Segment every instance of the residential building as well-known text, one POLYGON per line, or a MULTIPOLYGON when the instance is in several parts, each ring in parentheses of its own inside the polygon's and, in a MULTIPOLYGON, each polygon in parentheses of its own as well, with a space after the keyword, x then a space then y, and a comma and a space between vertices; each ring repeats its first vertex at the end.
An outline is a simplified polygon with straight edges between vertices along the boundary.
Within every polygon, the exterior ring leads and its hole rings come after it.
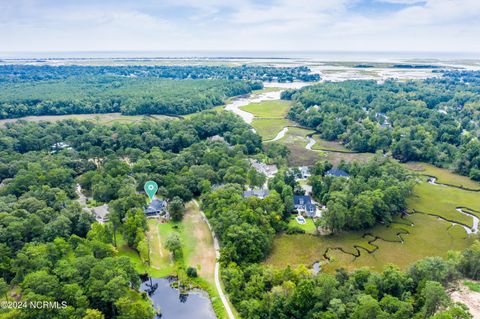
POLYGON ((308 179, 311 175, 309 168, 310 167, 304 166, 300 166, 299 168, 300 174, 302 179, 308 179))
POLYGON ((258 162, 257 160, 251 159, 250 160, 251 166, 258 172, 263 174, 267 176, 268 178, 272 177, 276 176, 275 175, 278 171, 278 169, 276 165, 269 165, 262 163, 258 162))
POLYGON ((246 198, 254 196, 260 199, 263 199, 269 195, 269 190, 267 189, 258 189, 256 190, 248 190, 243 192, 243 197, 246 198))
POLYGON ((163 200, 158 199, 154 199, 144 211, 145 215, 148 217, 157 217, 161 216, 165 218, 169 218, 169 214, 167 208, 167 202, 163 200))
POLYGON ((349 174, 343 170, 334 168, 333 168, 329 170, 325 173, 325 176, 345 177, 349 177, 349 174))
POLYGON ((316 215, 317 208, 316 206, 312 201, 311 197, 310 196, 300 195, 295 195, 294 198, 294 206, 296 210, 300 213, 306 213, 307 216, 312 218, 317 216, 316 215))
POLYGON ((102 224, 109 220, 108 218, 109 208, 107 204, 106 204, 99 206, 95 207, 92 209, 97 221, 102 224))

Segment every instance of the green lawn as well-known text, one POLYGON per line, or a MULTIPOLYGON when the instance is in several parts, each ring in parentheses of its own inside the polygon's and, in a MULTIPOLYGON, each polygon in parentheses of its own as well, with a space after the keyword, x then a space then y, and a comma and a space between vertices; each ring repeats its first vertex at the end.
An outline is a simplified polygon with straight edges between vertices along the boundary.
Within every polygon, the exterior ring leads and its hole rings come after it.
POLYGON ((295 220, 296 216, 292 216, 290 220, 289 221, 288 225, 292 227, 298 227, 302 229, 308 234, 315 234, 316 232, 316 227, 312 219, 310 218, 305 218, 306 222, 305 224, 300 224, 295 220))
POLYGON ((467 280, 462 283, 466 286, 470 288, 469 289, 476 292, 480 292, 480 282, 467 281, 467 280))
POLYGON ((257 118, 285 118, 292 104, 288 101, 280 100, 273 100, 271 101, 265 101, 258 103, 252 103, 240 108, 243 110, 253 114, 257 118))
POLYGON ((159 278, 175 274, 175 269, 174 264, 170 265, 166 265, 166 266, 160 269, 154 268, 150 266, 150 267, 145 264, 141 261, 140 257, 136 251, 128 247, 126 243, 121 236, 122 235, 117 234, 117 246, 119 256, 125 256, 129 257, 138 273, 142 274, 147 273, 153 277, 159 278))
POLYGON ((186 212, 182 222, 183 228, 183 253, 186 266, 191 266, 196 267, 199 275, 207 280, 207 282, 214 286, 214 275, 216 256, 211 233, 207 225, 203 220, 198 207, 198 206, 191 202, 186 205, 186 212))

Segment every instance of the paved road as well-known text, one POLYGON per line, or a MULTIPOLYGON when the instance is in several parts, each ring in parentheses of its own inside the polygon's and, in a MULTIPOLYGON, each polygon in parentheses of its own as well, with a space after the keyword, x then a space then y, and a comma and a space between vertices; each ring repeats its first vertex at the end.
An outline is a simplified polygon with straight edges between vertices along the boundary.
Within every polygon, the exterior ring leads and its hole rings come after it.
MULTIPOLYGON (((226 296, 223 292, 220 282, 220 277, 219 273, 220 267, 219 261, 220 255, 220 250, 218 241, 216 236, 210 224, 203 211, 199 210, 202 217, 208 226, 211 232, 214 244, 216 259, 214 277, 216 288, 218 292, 223 304, 226 311, 229 319, 235 319, 231 308, 226 296)), ((196 206, 200 207, 197 201, 193 200, 196 206)))

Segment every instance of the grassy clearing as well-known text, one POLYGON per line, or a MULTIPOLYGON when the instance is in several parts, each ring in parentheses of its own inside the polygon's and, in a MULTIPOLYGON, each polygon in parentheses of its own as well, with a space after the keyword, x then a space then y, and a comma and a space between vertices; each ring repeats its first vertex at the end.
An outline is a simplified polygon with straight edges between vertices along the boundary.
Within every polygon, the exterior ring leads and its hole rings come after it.
POLYGON ((469 288, 472 291, 476 292, 480 292, 480 282, 467 281, 467 280, 462 283, 469 288))
POLYGON ((149 219, 147 235, 150 241, 150 257, 151 261, 149 266, 142 262, 137 252, 127 246, 121 235, 117 235, 118 251, 118 255, 129 257, 138 273, 146 273, 153 277, 159 278, 171 275, 178 276, 181 282, 185 284, 190 283, 191 287, 200 288, 208 293, 217 318, 222 319, 227 319, 227 315, 222 302, 215 287, 214 280, 215 251, 213 247, 213 241, 207 225, 202 219, 197 207, 191 202, 186 205, 187 210, 183 221, 179 223, 170 222, 166 223, 162 223, 156 219, 149 219), (163 248, 167 237, 173 231, 179 232, 182 244, 182 253, 174 260, 169 251, 163 248), (186 268, 189 266, 194 266, 198 268, 199 277, 195 278, 189 278, 186 274, 186 268))
POLYGON ((243 110, 253 114, 257 118, 285 118, 292 104, 288 101, 278 100, 272 100, 270 101, 265 101, 258 103, 252 103, 240 108, 243 110))
POLYGON ((439 168, 431 164, 414 162, 411 162, 404 165, 420 174, 423 174, 437 177, 437 183, 443 183, 463 187, 474 189, 480 189, 480 183, 476 182, 465 176, 458 175, 452 172, 451 170, 439 168))
POLYGON ((252 123, 253 127, 257 132, 264 140, 270 140, 274 138, 285 126, 296 125, 296 124, 287 119, 254 119, 252 123))
POLYGON ((192 201, 186 205, 186 213, 183 220, 183 234, 184 242, 183 251, 186 265, 196 267, 199 275, 207 280, 210 284, 214 285, 214 272, 216 259, 212 236, 207 225, 203 220, 198 208, 192 201))
POLYGON ((145 273, 153 277, 160 278, 175 274, 175 268, 173 263, 160 269, 155 268, 147 265, 141 261, 139 254, 134 250, 127 246, 126 242, 123 239, 121 235, 117 234, 117 246, 119 256, 127 256, 132 262, 137 272, 142 274, 145 273))
POLYGON ((351 151, 344 146, 337 142, 333 141, 327 141, 321 138, 319 134, 314 134, 312 137, 316 142, 312 147, 313 150, 320 150, 341 151, 351 151))
POLYGON ((36 122, 53 122, 65 120, 69 119, 76 120, 82 120, 94 122, 102 124, 112 125, 115 123, 127 123, 140 122, 144 120, 171 120, 176 118, 162 115, 152 115, 148 116, 140 115, 131 116, 123 115, 120 113, 107 113, 105 114, 82 114, 60 115, 33 116, 29 116, 21 118, 15 119, 6 119, 0 120, 0 127, 3 127, 6 123, 15 122, 18 120, 22 120, 36 122))
POLYGON ((297 216, 292 216, 290 220, 289 221, 288 225, 292 227, 297 227, 304 230, 307 234, 315 234, 316 232, 316 227, 312 219, 310 218, 305 218, 306 222, 305 224, 300 224, 296 221, 295 217, 297 216))

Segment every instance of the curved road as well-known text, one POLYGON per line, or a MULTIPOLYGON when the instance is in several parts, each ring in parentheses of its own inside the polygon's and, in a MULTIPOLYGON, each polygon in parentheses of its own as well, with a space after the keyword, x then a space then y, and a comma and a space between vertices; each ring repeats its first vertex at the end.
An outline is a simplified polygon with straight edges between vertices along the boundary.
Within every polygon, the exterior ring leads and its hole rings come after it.
MULTIPOLYGON (((231 308, 226 296, 223 292, 220 281, 220 277, 219 272, 220 266, 219 262, 220 254, 220 250, 218 240, 210 224, 203 211, 199 208, 199 211, 211 232, 213 240, 216 257, 215 269, 214 274, 215 285, 223 304, 226 311, 229 319, 235 319, 231 308)), ((200 208, 200 205, 198 204, 197 200, 193 200, 196 206, 200 208)))

